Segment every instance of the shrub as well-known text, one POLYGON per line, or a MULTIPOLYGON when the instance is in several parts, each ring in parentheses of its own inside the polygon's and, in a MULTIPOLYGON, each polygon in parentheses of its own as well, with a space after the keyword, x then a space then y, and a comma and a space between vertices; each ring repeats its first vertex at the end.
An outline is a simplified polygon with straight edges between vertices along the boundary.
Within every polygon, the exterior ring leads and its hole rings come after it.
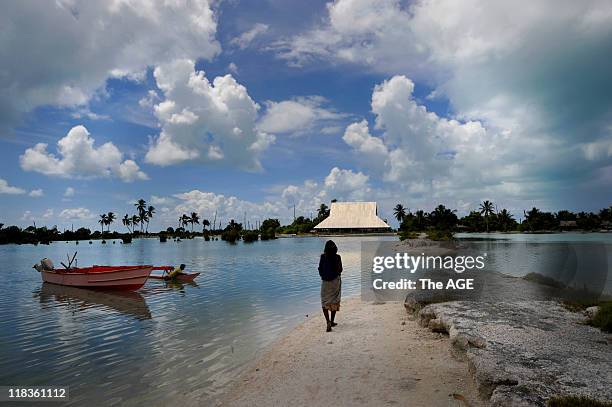
POLYGON ((244 231, 242 235, 242 238, 245 243, 251 243, 258 240, 259 239, 259 235, 257 231, 254 231, 250 230, 248 231, 244 231))
POLYGON ((240 234, 238 230, 234 229, 228 229, 230 230, 226 230, 221 233, 221 239, 230 243, 234 243, 238 240, 240 239, 240 234))
POLYGON ((449 230, 431 230, 427 231, 427 238, 434 241, 449 241, 453 239, 453 232, 449 230))
POLYGON ((399 235, 400 240, 415 239, 417 239, 419 236, 419 232, 413 231, 401 231, 399 235))
POLYGON ((597 327, 606 332, 612 332, 612 302, 608 303, 604 303, 600 305, 599 310, 595 316, 590 322, 591 325, 597 327))

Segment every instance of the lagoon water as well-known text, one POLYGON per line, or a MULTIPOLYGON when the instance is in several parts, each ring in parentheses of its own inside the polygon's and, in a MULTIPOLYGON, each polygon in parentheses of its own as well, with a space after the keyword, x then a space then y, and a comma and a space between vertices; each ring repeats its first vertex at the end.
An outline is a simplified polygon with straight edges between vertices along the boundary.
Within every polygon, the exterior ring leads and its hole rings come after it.
MULTIPOLYGON (((318 260, 325 238, 309 237, 231 245, 221 241, 206 242, 201 239, 162 243, 155 239, 137 239, 130 245, 110 242, 104 246, 97 240, 93 244, 56 242, 48 246, 14 245, 0 246, 1 266, 0 295, 0 385, 34 386, 39 385, 69 385, 71 398, 65 405, 144 405, 208 405, 258 352, 308 316, 320 318, 318 260), (43 257, 49 257, 57 264, 77 250, 79 265, 106 264, 150 264, 161 265, 186 263, 188 271, 201 271, 196 284, 180 284, 151 280, 138 292, 125 294, 105 293, 44 284, 31 266, 43 257)), ((500 243, 508 239, 528 243, 519 256, 538 256, 539 243, 550 241, 599 241, 612 244, 612 234, 507 235, 462 236, 502 240, 487 243, 488 249, 512 256, 510 246, 500 243)), ((364 240, 396 240, 396 237, 335 237, 344 263, 343 296, 358 294, 360 287, 360 243, 364 240)), ((509 270, 510 274, 523 274, 529 270, 509 270)))

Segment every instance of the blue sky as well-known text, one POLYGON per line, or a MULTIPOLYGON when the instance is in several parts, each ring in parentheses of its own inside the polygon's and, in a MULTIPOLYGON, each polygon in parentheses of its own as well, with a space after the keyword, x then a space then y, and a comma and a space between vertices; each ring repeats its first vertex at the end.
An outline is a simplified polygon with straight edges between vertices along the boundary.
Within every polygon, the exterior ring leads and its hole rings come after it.
POLYGON ((179 2, 173 5, 134 1, 112 3, 69 0, 52 3, 15 2, 2 14, 0 52, 5 67, 0 68, 0 158, 4 163, 0 180, 0 208, 4 224, 95 225, 99 212, 132 213, 132 201, 142 197, 158 208, 152 228, 173 226, 180 213, 194 211, 207 218, 237 219, 292 218, 293 208, 307 217, 330 199, 378 201, 382 217, 391 218, 391 208, 400 201, 407 207, 429 209, 441 202, 463 214, 487 198, 519 215, 533 205, 549 210, 594 210, 612 205, 612 52, 612 6, 607 2, 542 2, 526 10, 505 10, 509 5, 475 1, 460 5, 451 1, 418 2, 343 0, 332 2, 263 1, 179 2))

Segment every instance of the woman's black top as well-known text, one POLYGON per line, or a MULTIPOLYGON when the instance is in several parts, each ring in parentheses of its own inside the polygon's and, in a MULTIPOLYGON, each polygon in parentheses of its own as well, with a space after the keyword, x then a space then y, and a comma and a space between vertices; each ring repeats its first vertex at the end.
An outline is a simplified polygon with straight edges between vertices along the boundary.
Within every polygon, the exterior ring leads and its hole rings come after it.
POLYGON ((327 254, 323 253, 320 258, 318 270, 322 280, 329 281, 333 280, 341 274, 342 270, 342 263, 340 255, 336 254, 327 254))

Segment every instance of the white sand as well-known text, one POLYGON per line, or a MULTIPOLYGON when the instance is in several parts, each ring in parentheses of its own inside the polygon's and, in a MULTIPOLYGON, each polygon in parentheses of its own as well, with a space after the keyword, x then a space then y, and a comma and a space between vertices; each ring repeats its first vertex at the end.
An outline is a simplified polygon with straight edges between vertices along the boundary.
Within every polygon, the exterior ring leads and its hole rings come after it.
POLYGON ((458 361, 451 356, 448 338, 420 327, 408 316, 401 303, 370 304, 355 298, 344 302, 336 320, 338 324, 331 333, 325 333, 325 322, 321 313, 317 313, 272 346, 261 358, 254 362, 228 390, 222 404, 228 406, 352 406, 357 405, 378 406, 387 405, 410 406, 479 406, 475 386, 464 362, 458 361), (456 400, 452 394, 462 395, 467 402, 456 400))

